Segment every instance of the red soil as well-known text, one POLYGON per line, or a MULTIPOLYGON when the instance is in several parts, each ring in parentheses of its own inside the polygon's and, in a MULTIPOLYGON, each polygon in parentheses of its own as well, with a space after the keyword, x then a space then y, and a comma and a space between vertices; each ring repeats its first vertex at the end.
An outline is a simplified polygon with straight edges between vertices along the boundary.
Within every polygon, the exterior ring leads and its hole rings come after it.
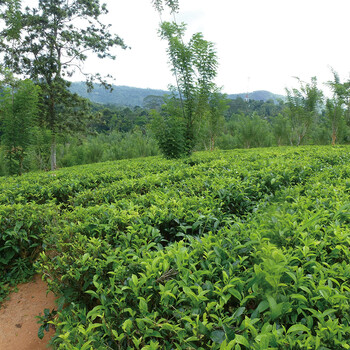
POLYGON ((46 295, 47 289, 47 285, 41 280, 40 276, 36 275, 34 281, 24 284, 18 285, 18 293, 12 292, 9 300, 5 301, 1 306, 0 311, 0 350, 43 350, 48 349, 47 345, 49 340, 53 335, 55 331, 46 332, 44 337, 41 341, 37 335, 39 327, 38 320, 35 316, 42 315, 45 308, 52 310, 55 306, 55 297, 52 292, 46 295))

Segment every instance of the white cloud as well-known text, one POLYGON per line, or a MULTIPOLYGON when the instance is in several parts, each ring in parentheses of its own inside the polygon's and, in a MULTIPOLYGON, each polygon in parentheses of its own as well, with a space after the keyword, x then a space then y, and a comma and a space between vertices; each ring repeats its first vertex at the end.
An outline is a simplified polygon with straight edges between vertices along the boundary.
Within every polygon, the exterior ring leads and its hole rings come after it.
MULTIPOLYGON (((346 0, 215 0, 180 0, 181 12, 177 17, 179 21, 187 21, 189 34, 199 31, 203 32, 205 39, 215 42, 220 63, 217 84, 224 87, 224 91, 230 93, 246 91, 249 76, 249 90, 265 89, 278 93, 284 93, 284 88, 295 84, 292 76, 297 76, 304 80, 308 80, 313 76, 317 76, 321 82, 331 79, 329 65, 339 72, 342 77, 347 78, 350 70, 350 50, 348 46, 348 15, 350 11, 350 2, 346 0)), ((157 34, 159 16, 152 7, 150 0, 130 0, 126 1, 106 0, 110 13, 104 21, 112 23, 114 32, 120 35, 132 49, 127 51, 117 50, 117 60, 112 62, 101 62, 91 61, 88 68, 105 73, 110 73, 116 77, 115 84, 141 87, 164 88, 173 81, 167 61, 166 50, 166 43, 161 42, 157 34)))

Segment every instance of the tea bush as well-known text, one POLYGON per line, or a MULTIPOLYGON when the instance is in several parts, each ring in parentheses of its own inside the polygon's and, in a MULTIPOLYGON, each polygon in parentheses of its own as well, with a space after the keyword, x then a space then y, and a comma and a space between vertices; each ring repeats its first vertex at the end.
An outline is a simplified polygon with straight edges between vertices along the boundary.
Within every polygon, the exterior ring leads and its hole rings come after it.
POLYGON ((158 157, 106 163, 62 169, 52 173, 28 174, 20 178, 8 178, 0 186, 1 235, 0 240, 2 252, 0 267, 7 277, 0 280, 3 285, 24 275, 33 273, 33 262, 50 287, 59 297, 56 316, 50 321, 57 330, 51 342, 54 349, 317 349, 349 349, 350 337, 350 228, 349 180, 350 170, 350 147, 338 147, 312 147, 242 150, 192 154, 190 159, 167 160, 158 157), (27 273, 18 268, 25 264, 27 273))

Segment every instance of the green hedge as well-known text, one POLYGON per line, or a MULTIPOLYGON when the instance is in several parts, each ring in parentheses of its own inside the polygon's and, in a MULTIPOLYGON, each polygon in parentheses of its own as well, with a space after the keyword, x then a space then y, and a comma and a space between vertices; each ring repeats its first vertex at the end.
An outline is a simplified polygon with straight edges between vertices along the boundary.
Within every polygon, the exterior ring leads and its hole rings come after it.
POLYGON ((28 267, 41 251, 35 266, 59 298, 57 316, 51 321, 57 329, 51 345, 57 349, 349 349, 350 235, 350 192, 350 147, 303 147, 292 148, 243 150, 224 152, 196 153, 190 159, 170 161, 158 157, 61 169, 54 173, 28 174, 20 178, 7 178, 8 186, 1 185, 0 199, 3 218, 1 242, 10 258, 1 267, 10 277, 18 261, 25 261, 28 267), (20 241, 24 233, 28 239, 20 241))

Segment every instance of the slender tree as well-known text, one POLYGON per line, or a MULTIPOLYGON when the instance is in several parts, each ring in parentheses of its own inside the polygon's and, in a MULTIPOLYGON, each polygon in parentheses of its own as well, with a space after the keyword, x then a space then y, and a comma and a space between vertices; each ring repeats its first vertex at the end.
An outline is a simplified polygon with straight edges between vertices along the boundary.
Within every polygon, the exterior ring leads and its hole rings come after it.
POLYGON ((287 97, 286 103, 287 107, 287 113, 290 119, 291 129, 292 134, 291 137, 291 144, 301 145, 308 134, 316 118, 322 100, 323 94, 317 87, 317 81, 316 77, 312 77, 311 83, 306 83, 297 78, 300 85, 300 89, 291 89, 293 90, 286 89, 287 97))
POLYGON ((332 145, 336 144, 340 132, 341 127, 346 119, 349 124, 350 120, 350 81, 345 82, 341 83, 339 75, 336 71, 332 70, 333 76, 333 80, 328 82, 327 84, 331 89, 333 93, 333 97, 331 99, 327 99, 326 106, 326 115, 330 122, 332 130, 332 145))
MULTIPOLYGON (((6 36, 6 40, 8 44, 7 48, 8 62, 8 67, 1 63, 0 74, 2 77, 1 82, 3 86, 10 87, 12 98, 12 105, 14 102, 14 91, 17 84, 19 80, 15 78, 14 71, 14 63, 17 56, 16 53, 18 43, 20 39, 21 23, 21 0, 6 0, 0 3, 0 7, 1 9, 5 8, 6 9, 0 12, 0 21, 4 22, 4 25, 7 27, 6 36)), ((5 39, 0 37, 0 42, 5 39)))
POLYGON ((217 58, 214 44, 204 39, 202 33, 197 33, 192 36, 188 43, 184 43, 183 38, 186 28, 185 24, 178 25, 176 22, 163 22, 161 25, 160 35, 162 39, 167 40, 168 44, 168 54, 172 70, 177 82, 177 89, 181 104, 182 114, 185 126, 185 143, 184 147, 185 153, 190 154, 194 148, 195 142, 195 124, 205 116, 209 109, 209 98, 213 92, 217 90, 213 80, 215 78, 217 70, 217 58))
POLYGON ((336 145, 339 134, 340 128, 342 126, 344 118, 343 119, 344 113, 342 106, 342 103, 336 98, 332 98, 334 99, 327 99, 326 104, 326 116, 328 117, 331 127, 332 135, 332 145, 336 145))
POLYGON ((1 140, 5 148, 6 157, 8 170, 10 174, 22 174, 24 167, 24 161, 27 149, 31 143, 31 133, 37 121, 38 112, 39 88, 30 79, 20 80, 15 77, 16 60, 18 56, 18 49, 20 44, 22 20, 21 13, 21 0, 5 0, 0 3, 0 19, 6 27, 6 37, 1 38, 3 43, 6 39, 7 45, 6 57, 7 67, 2 64, 0 70, 0 84, 1 88, 0 97, 0 117, 2 137, 1 140))
POLYGON ((216 140, 220 133, 222 133, 225 120, 224 115, 228 107, 228 101, 225 95, 223 95, 219 92, 214 92, 209 98, 209 112, 207 115, 207 127, 209 143, 209 148, 212 152, 215 148, 216 140))
POLYGON ((288 139, 290 134, 290 121, 287 116, 283 115, 280 113, 272 119, 272 125, 273 135, 278 146, 280 146, 288 143, 288 139))
MULTIPOLYGON (((38 0, 37 6, 27 7, 21 15, 21 34, 17 41, 16 51, 12 49, 7 39, 11 25, 11 21, 7 21, 7 27, 0 33, 1 39, 0 48, 4 53, 4 61, 6 66, 11 66, 14 71, 30 78, 41 86, 44 99, 43 109, 41 114, 42 122, 51 132, 52 137, 51 144, 51 169, 56 169, 56 138, 60 131, 67 129, 66 125, 70 124, 70 130, 81 123, 73 123, 72 108, 68 108, 74 99, 75 111, 81 100, 69 92, 69 83, 66 79, 78 71, 85 76, 89 88, 93 87, 93 81, 98 81, 106 87, 110 87, 104 78, 97 74, 86 73, 83 69, 83 65, 89 55, 94 54, 101 58, 107 58, 116 59, 110 50, 116 46, 127 48, 120 37, 109 32, 110 25, 105 25, 100 21, 100 17, 108 12, 105 5, 101 5, 99 0, 38 0)), ((7 3, 13 0, 6 0, 7 3)))
MULTIPOLYGON (((183 120, 181 124, 185 125, 184 132, 184 153, 190 154, 195 146, 195 124, 210 113, 209 98, 217 89, 213 81, 217 73, 217 57, 214 44, 204 39, 202 33, 197 33, 192 36, 188 43, 184 43, 184 36, 186 28, 185 23, 179 24, 176 23, 175 15, 179 10, 179 0, 152 0, 153 5, 161 15, 165 8, 168 8, 174 16, 174 22, 161 22, 159 34, 162 40, 166 40, 168 44, 167 51, 172 72, 176 80, 176 88, 172 88, 173 91, 177 90, 177 97, 179 98, 183 120)), ((212 118, 216 113, 211 114, 212 118)))
POLYGON ((244 148, 261 147, 269 146, 271 137, 269 125, 267 121, 260 116, 255 112, 253 112, 252 116, 242 116, 236 126, 237 130, 237 134, 239 142, 244 148))
POLYGON ((18 45, 20 42, 22 22, 21 0, 4 0, 0 2, 0 23, 6 27, 6 30, 1 32, 0 43, 5 54, 6 61, 7 67, 13 75, 14 71, 15 61, 17 61, 18 55, 18 45))
POLYGON ((28 79, 23 81, 19 81, 11 86, 3 88, 0 94, 0 101, 2 141, 5 148, 7 163, 10 174, 22 174, 24 170, 24 161, 27 149, 31 143, 31 133, 37 121, 38 110, 39 90, 38 86, 35 86, 31 80, 28 79))

